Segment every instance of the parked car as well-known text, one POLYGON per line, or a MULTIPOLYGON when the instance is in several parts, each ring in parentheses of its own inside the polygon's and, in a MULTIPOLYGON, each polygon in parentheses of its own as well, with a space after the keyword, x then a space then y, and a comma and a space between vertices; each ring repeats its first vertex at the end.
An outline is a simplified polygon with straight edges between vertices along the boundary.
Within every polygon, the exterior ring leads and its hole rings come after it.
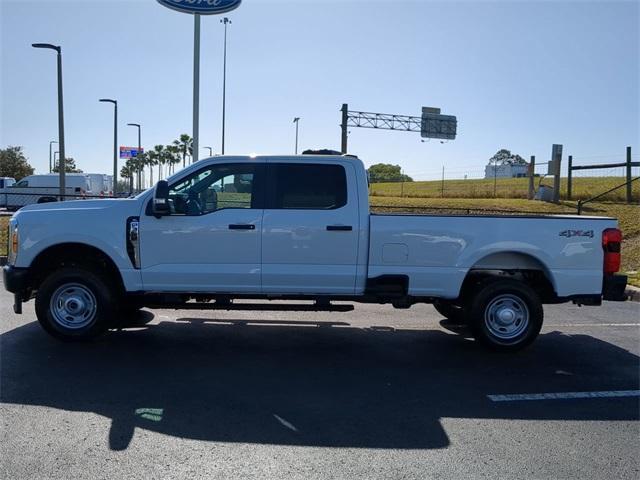
MULTIPOLYGON (((59 188, 59 174, 41 174, 27 176, 9 187, 6 191, 6 208, 12 210, 16 210, 25 206, 33 204, 54 202, 58 201, 60 191, 59 188)), ((75 199, 92 194, 91 180, 89 176, 83 173, 67 173, 65 176, 65 198, 75 199)))
POLYGON ((7 206, 6 199, 6 189, 15 183, 15 179, 12 177, 0 177, 0 208, 3 208, 7 206))
POLYGON ((356 157, 328 155, 295 156, 218 156, 198 162, 133 198, 67 202, 25 207, 10 220, 8 265, 4 269, 5 288, 15 294, 15 312, 21 312, 22 302, 35 298, 36 317, 47 332, 59 338, 76 340, 91 338, 116 325, 117 319, 144 306, 203 308, 261 308, 232 302, 245 298, 264 299, 314 300, 314 309, 335 309, 330 301, 388 303, 397 308, 408 308, 417 303, 431 303, 451 321, 468 323, 476 339, 495 350, 518 350, 534 341, 543 324, 543 304, 573 302, 582 305, 600 305, 603 300, 625 300, 626 277, 614 274, 619 270, 621 233, 614 218, 575 216, 509 216, 370 214, 365 165, 356 157))

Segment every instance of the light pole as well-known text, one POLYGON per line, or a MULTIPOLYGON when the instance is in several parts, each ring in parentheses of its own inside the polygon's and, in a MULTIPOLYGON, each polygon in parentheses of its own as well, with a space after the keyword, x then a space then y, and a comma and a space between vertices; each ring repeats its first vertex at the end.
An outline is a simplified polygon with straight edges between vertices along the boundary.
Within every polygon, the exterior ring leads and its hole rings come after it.
POLYGON ((226 103, 226 63, 227 41, 227 25, 233 23, 226 17, 219 21, 224 24, 224 42, 223 65, 223 90, 222 113, 222 135, 221 152, 224 156, 225 150, 225 125, 226 103))
POLYGON ((210 150, 209 151, 209 155, 210 157, 213 156, 212 151, 212 147, 206 146, 201 148, 206 149, 210 150))
POLYGON ((49 144, 49 173, 53 172, 52 171, 52 144, 56 144, 59 142, 55 141, 50 141, 49 144))
POLYGON ((57 160, 56 157, 56 155, 59 155, 59 151, 55 151, 53 155, 53 169, 55 169, 57 160))
POLYGON ((297 156, 298 150, 298 130, 300 117, 295 117, 293 121, 294 124, 295 122, 296 127, 295 146, 295 153, 297 156))
MULTIPOLYGON (((65 158, 64 125, 63 110, 63 99, 62 76, 62 68, 61 47, 45 43, 34 43, 31 47, 38 48, 51 49, 57 51, 57 76, 58 98, 58 121, 59 139, 58 141, 60 156, 63 160, 61 164, 66 165, 65 158)), ((59 176, 60 200, 64 202, 65 188, 65 168, 60 168, 59 176)))
POLYGON ((115 196, 117 192, 117 183, 118 173, 117 169, 118 165, 118 152, 117 129, 117 100, 103 98, 98 100, 101 102, 106 102, 114 104, 114 132, 113 155, 113 195, 115 196))
MULTIPOLYGON (((141 151, 141 125, 136 123, 128 123, 127 126, 132 126, 137 128, 138 130, 138 155, 140 155, 141 151)), ((137 172, 137 181, 138 189, 142 191, 141 184, 141 170, 140 165, 138 165, 137 172)))

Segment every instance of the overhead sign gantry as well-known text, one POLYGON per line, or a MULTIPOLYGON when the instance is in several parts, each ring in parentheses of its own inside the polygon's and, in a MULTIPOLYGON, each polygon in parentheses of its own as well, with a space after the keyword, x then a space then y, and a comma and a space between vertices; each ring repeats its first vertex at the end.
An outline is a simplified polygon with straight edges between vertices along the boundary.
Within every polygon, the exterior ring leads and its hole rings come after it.
POLYGON ((414 116, 387 114, 357 111, 350 111, 347 104, 343 104, 341 109, 342 115, 341 131, 342 129, 341 153, 347 153, 348 128, 354 127, 415 132, 420 132, 422 137, 451 140, 455 139, 457 131, 457 120, 455 116, 441 114, 440 108, 423 107, 421 116, 414 116))

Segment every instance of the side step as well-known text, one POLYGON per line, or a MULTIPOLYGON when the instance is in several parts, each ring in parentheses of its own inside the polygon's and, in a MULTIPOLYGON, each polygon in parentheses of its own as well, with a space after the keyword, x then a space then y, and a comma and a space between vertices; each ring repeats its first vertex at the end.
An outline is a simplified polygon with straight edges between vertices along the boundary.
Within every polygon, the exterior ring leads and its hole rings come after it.
MULTIPOLYGON (((298 311, 321 312, 348 312, 354 310, 354 305, 350 304, 345 304, 335 305, 328 302, 318 302, 311 304, 295 304, 251 303, 217 302, 210 303, 200 302, 188 302, 175 307, 176 309, 195 310, 226 310, 230 311, 234 310, 257 311, 298 311)), ((162 308, 167 308, 167 306, 163 306, 162 308)))

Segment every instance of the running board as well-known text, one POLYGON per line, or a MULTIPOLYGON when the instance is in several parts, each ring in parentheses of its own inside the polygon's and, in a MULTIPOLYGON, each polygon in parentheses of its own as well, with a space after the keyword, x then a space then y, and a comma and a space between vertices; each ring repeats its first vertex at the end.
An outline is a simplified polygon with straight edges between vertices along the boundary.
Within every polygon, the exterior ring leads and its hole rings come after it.
POLYGON ((336 305, 328 303, 310 304, 285 304, 243 303, 223 302, 219 303, 215 302, 210 303, 200 302, 191 302, 173 306, 159 305, 156 308, 172 308, 188 310, 221 310, 236 311, 240 310, 251 311, 297 311, 320 312, 348 312, 354 310, 354 305, 350 304, 344 304, 336 305))

